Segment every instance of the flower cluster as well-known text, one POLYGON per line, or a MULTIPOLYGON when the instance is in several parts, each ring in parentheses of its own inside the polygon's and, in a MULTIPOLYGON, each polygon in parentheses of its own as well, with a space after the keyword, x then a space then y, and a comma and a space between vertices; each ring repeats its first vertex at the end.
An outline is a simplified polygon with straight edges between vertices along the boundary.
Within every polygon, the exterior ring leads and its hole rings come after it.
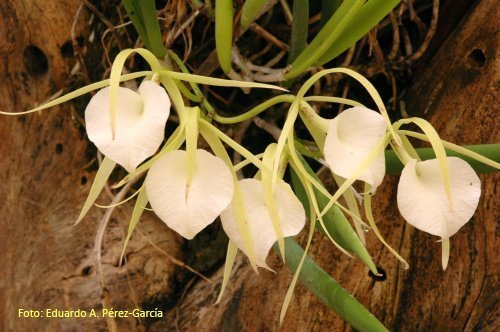
MULTIPOLYGON (((265 259, 275 241, 298 234, 305 225, 305 210, 289 185, 277 176, 277 169, 287 163, 288 159, 280 160, 286 142, 293 129, 293 122, 300 113, 327 137, 317 141, 331 172, 343 181, 349 179, 350 184, 356 180, 365 182, 368 195, 363 195, 367 201, 382 182, 385 174, 384 148, 389 143, 390 131, 388 123, 382 114, 362 106, 349 108, 331 120, 321 119, 312 113, 312 109, 300 96, 293 100, 289 118, 288 132, 282 135, 283 141, 272 147, 273 157, 258 159, 261 172, 259 178, 237 180, 236 173, 217 137, 206 138, 219 131, 214 126, 201 118, 200 108, 178 107, 181 124, 175 135, 176 146, 171 145, 151 160, 144 184, 145 193, 155 213, 172 229, 187 239, 191 239, 220 216, 223 228, 232 242, 258 266, 267 267, 265 259), (219 155, 219 157, 197 147, 199 132, 219 155), (185 140, 185 150, 178 149, 185 140)), ((397 203, 402 216, 414 227, 440 237, 445 244, 472 216, 480 198, 480 179, 465 161, 455 157, 422 161, 407 147, 393 140, 396 151, 405 165, 398 186, 397 203)), ((114 126, 110 111, 110 87, 100 90, 91 100, 85 112, 88 136, 104 155, 133 174, 141 163, 156 153, 164 139, 165 126, 170 112, 171 102, 168 94, 158 83, 144 79, 137 92, 118 86, 114 126)), ((448 252, 443 253, 443 268, 446 268, 448 252)), ((366 211, 368 220, 372 219, 371 207, 366 211)), ((325 214, 317 209, 318 216, 325 214)), ((397 129, 404 123, 396 124, 397 129)), ((337 203, 333 197, 331 203, 337 203)))
POLYGON ((146 176, 140 188, 125 244, 129 239, 147 203, 166 225, 186 239, 191 239, 220 216, 221 223, 230 240, 227 262, 231 265, 238 248, 247 255, 253 268, 267 267, 266 258, 271 247, 277 242, 281 256, 285 258, 285 238, 298 234, 305 226, 307 210, 310 223, 308 240, 304 254, 295 275, 295 280, 300 270, 317 223, 333 243, 346 254, 354 254, 376 274, 376 268, 364 245, 364 231, 370 228, 397 258, 407 265, 403 258, 387 244, 378 230, 372 212, 371 201, 386 173, 386 148, 389 144, 404 167, 398 184, 397 203, 402 217, 416 228, 441 238, 443 250, 443 269, 447 266, 449 254, 449 240, 473 215, 477 207, 481 190, 480 180, 469 164, 460 158, 448 156, 444 147, 500 170, 499 164, 478 154, 442 140, 428 122, 419 118, 408 118, 392 123, 380 97, 369 81, 358 73, 346 68, 334 68, 319 72, 306 81, 296 95, 284 94, 276 96, 240 115, 230 118, 220 116, 202 94, 197 84, 208 84, 226 87, 284 89, 266 84, 218 79, 171 71, 161 65, 154 55, 143 49, 121 51, 114 63, 110 80, 95 83, 22 114, 39 111, 100 88, 86 108, 85 118, 88 137, 105 157, 77 222, 81 220, 94 203, 116 164, 120 165, 129 173, 116 187, 146 176), (262 154, 254 155, 219 130, 212 122, 231 124, 249 119, 278 103, 290 103, 290 108, 277 142, 268 146, 262 154), (306 96, 307 91, 321 77, 335 73, 347 74, 362 84, 374 100, 378 111, 371 110, 353 100, 326 96, 306 96), (339 187, 332 195, 321 183, 302 156, 313 157, 329 168, 339 187), (332 119, 321 118, 309 102, 333 102, 353 106, 332 119), (126 58, 134 52, 139 53, 151 66, 151 71, 120 75, 126 58), (435 155, 434 159, 422 160, 408 138, 416 138, 430 142, 435 155), (165 141, 165 130, 172 104, 178 114, 179 126, 165 141), (294 132, 295 123, 300 117, 314 141, 301 140, 294 132), (259 170, 253 179, 239 179, 237 171, 251 163, 259 170), (119 86, 119 82, 145 77, 136 91, 119 86), (240 164, 234 166, 227 150, 228 146, 245 158, 240 164), (282 179, 288 166, 292 178, 298 179, 293 188, 282 179), (416 124, 425 134, 400 129, 404 124, 416 124), (200 137, 205 140, 212 152, 197 148, 200 137), (360 195, 352 185, 358 180, 366 185, 360 195), (359 200, 364 204, 366 224, 358 208, 359 200), (356 231, 352 229, 344 214, 352 218, 356 231), (185 106, 186 99, 199 105, 192 107, 185 106), (182 81, 189 82, 193 92, 189 91, 182 81), (338 202, 342 196, 348 207, 338 202))
MULTIPOLYGON (((447 187, 437 159, 423 161, 419 159, 408 156, 404 159, 405 165, 398 184, 397 201, 399 210, 404 219, 416 228, 441 238, 444 243, 471 219, 476 209, 479 201, 481 190, 480 179, 469 164, 460 158, 452 157, 446 157, 445 162, 449 171, 448 175, 450 182, 447 187)), ((366 160, 386 134, 387 128, 383 117, 379 113, 364 107, 354 107, 344 111, 331 121, 326 139, 324 152, 326 161, 333 172, 341 177, 348 178, 352 177, 354 173, 366 160)), ((374 159, 357 178, 365 182, 373 193, 382 182, 385 174, 385 156, 383 151, 379 151, 374 159)), ((443 269, 448 264, 446 255, 443 260, 443 269)))
MULTIPOLYGON (((191 239, 221 216, 222 225, 230 240, 240 249, 250 257, 255 258, 256 266, 267 267, 265 259, 273 244, 280 238, 298 234, 305 224, 305 211, 289 185, 279 178, 270 201, 275 205, 276 218, 268 207, 264 192, 268 188, 261 179, 244 179, 238 181, 233 166, 224 161, 224 156, 216 156, 202 149, 196 149, 199 132, 212 138, 205 139, 211 144, 213 139, 210 134, 219 131, 209 123, 201 119, 199 108, 181 107, 180 116, 182 123, 174 138, 180 147, 185 140, 185 150, 177 149, 173 147, 165 149, 152 160, 144 182, 145 193, 153 210, 166 225, 186 239, 191 239)), ((140 85, 137 92, 127 88, 118 87, 116 107, 115 131, 113 136, 110 112, 110 88, 106 87, 98 92, 91 100, 86 109, 85 116, 88 137, 106 157, 120 165, 131 174, 137 173, 137 166, 156 153, 164 139, 165 128, 171 106, 170 99, 165 89, 152 80, 144 80, 140 85)), ((271 173, 270 169, 261 171, 271 173)), ((215 147, 213 151, 221 151, 215 147)))

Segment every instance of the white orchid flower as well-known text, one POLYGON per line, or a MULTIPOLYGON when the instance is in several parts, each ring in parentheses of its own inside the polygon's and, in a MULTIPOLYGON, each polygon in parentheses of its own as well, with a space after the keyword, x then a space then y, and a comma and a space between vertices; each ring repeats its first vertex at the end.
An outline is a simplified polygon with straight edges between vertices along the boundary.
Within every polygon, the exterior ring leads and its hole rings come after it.
POLYGON ((481 191, 480 179, 468 163, 458 157, 446 157, 450 169, 451 190, 451 205, 446 194, 437 159, 419 162, 413 159, 403 169, 398 187, 397 202, 401 214, 408 223, 421 230, 444 239, 448 239, 458 231, 473 215, 477 207, 481 191))
POLYGON ((439 167, 438 159, 434 159, 420 162, 413 159, 406 164, 402 172, 398 186, 397 202, 400 213, 407 222, 422 231, 441 237, 443 244, 443 269, 446 269, 449 255, 449 238, 471 219, 478 205, 481 191, 480 179, 468 163, 458 157, 446 157, 449 166, 451 186, 451 201, 447 196, 439 167))
POLYGON ((178 150, 169 152, 154 162, 149 171, 145 181, 145 189, 150 203, 155 213, 172 229, 187 239, 191 239, 208 225, 212 223, 227 206, 231 203, 234 189, 233 177, 227 165, 219 158, 204 150, 198 149, 195 154, 195 167, 190 180, 188 178, 188 159, 186 151, 178 150))
MULTIPOLYGON (((257 265, 269 269, 265 261, 269 251, 273 245, 278 239, 273 225, 271 217, 265 202, 264 193, 264 189, 262 181, 255 179, 244 179, 239 181, 239 185, 243 196, 249 232, 252 240, 255 259, 257 265)), ((282 180, 278 180, 276 187, 275 194, 278 212, 281 222, 281 226, 284 237, 294 236, 300 232, 305 224, 305 212, 303 206, 294 194, 290 186, 282 180)), ((229 205, 221 214, 222 225, 226 233, 232 242, 247 255, 248 255, 243 239, 238 228, 232 205, 229 205)))
MULTIPOLYGON (((332 172, 344 178, 350 178, 353 174, 369 156, 380 141, 384 138, 387 128, 386 122, 381 114, 362 106, 357 106, 345 110, 332 120, 327 134, 324 149, 325 159, 332 172)), ((380 185, 385 174, 385 161, 384 152, 382 151, 373 161, 358 178, 358 179, 370 184, 373 192, 380 185)))
POLYGON ((171 105, 169 96, 163 88, 154 82, 146 80, 142 82, 137 92, 127 88, 119 87, 116 108, 115 138, 113 138, 111 127, 110 108, 110 88, 106 87, 93 96, 85 111, 85 117, 87 133, 89 138, 103 154, 123 167, 130 173, 134 171, 138 165, 157 151, 164 138, 165 125, 169 115, 171 105))

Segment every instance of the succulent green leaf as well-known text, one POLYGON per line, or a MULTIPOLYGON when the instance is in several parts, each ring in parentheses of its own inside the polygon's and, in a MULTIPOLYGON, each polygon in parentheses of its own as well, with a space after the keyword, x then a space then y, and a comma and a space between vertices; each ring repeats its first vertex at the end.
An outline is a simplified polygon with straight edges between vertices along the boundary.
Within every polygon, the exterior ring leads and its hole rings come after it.
POLYGON ((232 0, 216 0, 215 13, 215 32, 216 50, 219 63, 224 72, 227 73, 231 70, 231 55, 233 32, 233 18, 234 12, 232 0))
POLYGON ((363 4, 365 0, 345 0, 342 4, 324 27, 320 31, 307 47, 303 50, 291 65, 291 70, 283 76, 287 79, 291 79, 297 77, 305 71, 311 66, 317 63, 321 56, 333 45, 355 16, 363 4))
POLYGON ((266 5, 269 0, 246 0, 243 5, 242 9, 241 18, 241 24, 243 28, 248 28, 250 25, 258 16, 262 11, 266 5))
POLYGON ((350 22, 347 27, 330 47, 319 59, 317 63, 318 65, 322 65, 330 61, 338 56, 343 52, 353 45, 367 33, 387 15, 401 0, 369 0, 362 6, 350 22))
POLYGON ((156 9, 154 0, 136 0, 136 7, 140 8, 140 12, 142 16, 142 21, 144 25, 149 43, 150 46, 148 47, 154 54, 158 58, 163 58, 165 55, 167 50, 164 44, 160 28, 159 22, 156 15, 156 9))
POLYGON ((321 14, 321 18, 320 23, 321 27, 324 27, 325 25, 342 3, 342 1, 340 0, 322 0, 321 14))
POLYGON ((309 22, 309 0, 293 0, 293 18, 289 52, 288 57, 288 63, 292 63, 303 50, 305 49, 307 41, 309 22))
MULTIPOLYGON (((303 265, 298 278, 317 298, 336 312, 340 317, 351 325, 355 329, 360 331, 381 332, 388 332, 387 328, 346 290, 339 284, 325 271, 314 262, 311 257, 307 256, 304 260, 303 265)), ((285 238, 286 257, 285 261, 293 274, 297 270, 304 254, 304 250, 291 238, 285 238)), ((279 249, 276 244, 273 248, 275 252, 279 254, 279 249)))
MULTIPOLYGON (((362 261, 372 272, 377 273, 376 267, 372 260, 370 255, 365 247, 353 229, 344 215, 337 206, 333 205, 323 217, 324 223, 328 232, 335 241, 346 250, 352 253, 362 261)), ((295 171, 291 171, 293 188, 296 194, 299 199, 306 208, 309 207, 310 203, 305 193, 305 189, 298 177, 295 171)), ((315 188, 314 191, 320 209, 324 209, 327 205, 329 201, 328 198, 315 188)), ((310 175, 319 181, 316 175, 304 159, 300 155, 299 157, 304 167, 310 175)), ((320 226, 319 231, 324 231, 320 226)))

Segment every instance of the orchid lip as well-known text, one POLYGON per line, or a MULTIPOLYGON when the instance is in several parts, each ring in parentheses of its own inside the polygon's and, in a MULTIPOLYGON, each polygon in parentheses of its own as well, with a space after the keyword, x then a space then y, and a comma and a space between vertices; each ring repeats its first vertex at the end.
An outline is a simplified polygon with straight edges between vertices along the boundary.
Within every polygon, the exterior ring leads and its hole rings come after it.
MULTIPOLYGON (((336 117, 330 122, 330 127, 326 138, 324 152, 326 161, 333 172, 338 175, 346 179, 351 177, 354 171, 358 168, 377 145, 386 133, 387 129, 386 123, 382 115, 365 107, 357 106, 346 110, 336 117)), ((371 185, 374 192, 381 183, 385 173, 385 160, 383 150, 376 158, 358 178, 359 179, 371 185)))
POLYGON ((471 219, 478 205, 481 191, 480 179, 468 163, 457 157, 447 157, 450 171, 451 187, 451 205, 448 199, 441 176, 437 159, 433 159, 420 162, 413 159, 403 169, 398 186, 397 202, 401 214, 406 221, 418 229, 445 239, 449 238, 471 219))
MULTIPOLYGON (((265 261, 269 251, 273 245, 278 239, 274 229, 270 214, 265 203, 263 186, 261 181, 256 179, 246 179, 238 181, 244 198, 245 209, 247 214, 248 226, 254 246, 255 257, 257 265, 269 269, 265 261)), ((298 234, 305 225, 305 212, 303 206, 293 193, 289 185, 282 180, 278 180, 275 193, 278 211, 280 218, 284 238, 298 234)), ((243 239, 237 227, 232 206, 228 206, 221 214, 222 225, 226 233, 229 237, 245 254, 246 250, 243 239)))
POLYGON ((204 150, 198 149, 195 155, 196 166, 190 182, 188 184, 187 163, 187 151, 179 150, 169 152, 157 160, 151 167, 145 181, 145 188, 151 205, 155 213, 172 229, 187 239, 191 239, 207 226, 211 224, 230 203, 233 197, 234 185, 231 171, 221 159, 204 150))
POLYGON ((163 88, 151 81, 143 81, 137 92, 130 89, 118 87, 118 97, 116 105, 116 114, 115 135, 113 136, 109 111, 110 103, 110 87, 101 90, 92 98, 85 111, 85 116, 87 132, 89 138, 103 154, 122 166, 129 172, 133 172, 138 165, 157 151, 164 139, 164 130, 170 111, 170 98, 163 88))

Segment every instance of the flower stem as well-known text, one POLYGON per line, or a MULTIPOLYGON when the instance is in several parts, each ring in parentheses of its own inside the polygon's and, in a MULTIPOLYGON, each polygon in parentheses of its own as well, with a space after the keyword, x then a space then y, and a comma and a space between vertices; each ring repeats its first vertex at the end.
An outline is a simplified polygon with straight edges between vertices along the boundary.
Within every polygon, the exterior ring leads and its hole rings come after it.
POLYGON ((286 102, 291 104, 294 100, 296 98, 292 95, 279 95, 268 100, 258 105, 247 112, 243 114, 237 116, 231 117, 224 117, 214 113, 213 120, 222 124, 233 124, 245 121, 252 118, 266 110, 271 107, 277 104, 286 102))

